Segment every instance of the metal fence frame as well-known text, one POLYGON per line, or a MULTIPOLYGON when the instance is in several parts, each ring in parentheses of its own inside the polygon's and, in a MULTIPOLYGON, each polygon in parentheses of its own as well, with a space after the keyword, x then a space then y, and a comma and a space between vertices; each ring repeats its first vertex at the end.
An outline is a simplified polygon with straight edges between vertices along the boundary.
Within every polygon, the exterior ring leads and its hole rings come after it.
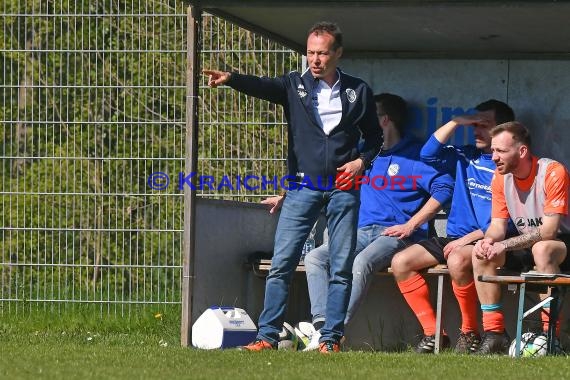
MULTIPOLYGON (((183 193, 178 189, 178 173, 183 172, 186 155, 185 137, 187 117, 185 105, 186 84, 187 24, 186 8, 181 0, 166 2, 132 0, 102 7, 104 3, 13 0, 0 5, 0 61, 3 65, 0 86, 0 155, 2 159, 0 183, 0 315, 45 310, 60 311, 86 304, 97 304, 101 315, 131 316, 142 305, 156 309, 181 303, 183 232, 183 193)), ((285 121, 279 107, 223 89, 215 93, 200 84, 199 165, 201 174, 236 176, 244 173, 284 174, 285 121)), ((201 67, 222 66, 251 74, 278 75, 300 67, 301 58, 294 52, 212 16, 204 15, 201 67)), ((256 201, 273 190, 255 192, 205 189, 198 191, 199 196, 256 201)))

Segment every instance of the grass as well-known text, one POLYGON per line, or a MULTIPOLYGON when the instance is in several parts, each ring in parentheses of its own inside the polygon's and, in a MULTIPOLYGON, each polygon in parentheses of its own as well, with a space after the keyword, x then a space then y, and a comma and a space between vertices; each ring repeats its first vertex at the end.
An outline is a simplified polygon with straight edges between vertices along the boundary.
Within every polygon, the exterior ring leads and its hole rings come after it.
POLYGON ((340 378, 439 379, 455 378, 459 379, 512 378, 520 379, 553 378, 566 378, 570 370, 570 357, 547 357, 516 360, 508 357, 481 357, 461 356, 448 353, 421 356, 412 353, 348 352, 327 356, 316 353, 284 352, 247 353, 234 350, 205 351, 180 347, 179 334, 179 310, 174 309, 161 312, 142 310, 139 317, 127 319, 113 317, 101 319, 98 314, 93 315, 88 308, 57 316, 37 313, 31 316, 2 316, 0 323, 0 379, 159 379, 276 378, 340 378))

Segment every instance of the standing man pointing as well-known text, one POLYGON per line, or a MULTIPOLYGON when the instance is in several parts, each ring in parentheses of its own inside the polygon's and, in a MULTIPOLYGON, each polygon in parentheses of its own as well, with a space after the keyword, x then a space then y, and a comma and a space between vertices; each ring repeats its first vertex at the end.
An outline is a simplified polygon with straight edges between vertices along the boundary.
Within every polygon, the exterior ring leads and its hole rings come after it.
POLYGON ((309 68, 305 73, 294 72, 275 78, 260 77, 213 70, 203 70, 209 76, 208 85, 214 87, 225 84, 241 92, 282 105, 288 122, 288 169, 291 182, 283 202, 276 233, 272 266, 266 281, 264 309, 259 318, 259 331, 256 340, 243 348, 252 352, 276 348, 284 319, 290 280, 301 255, 302 247, 321 211, 324 207, 329 235, 330 269, 325 326, 321 329, 320 351, 324 353, 338 352, 340 339, 344 332, 344 321, 351 291, 353 254, 356 241, 356 230, 359 206, 359 190, 352 188, 346 191, 342 185, 360 175, 380 149, 382 138, 376 115, 372 91, 363 80, 343 73, 337 66, 342 53, 342 34, 337 25, 329 22, 319 22, 309 30, 307 41, 307 59, 309 68))

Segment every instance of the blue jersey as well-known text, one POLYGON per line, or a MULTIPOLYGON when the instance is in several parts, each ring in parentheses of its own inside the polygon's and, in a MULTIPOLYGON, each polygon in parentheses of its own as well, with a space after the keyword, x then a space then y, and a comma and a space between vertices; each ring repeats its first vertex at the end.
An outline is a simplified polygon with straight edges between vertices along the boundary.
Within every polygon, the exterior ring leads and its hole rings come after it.
MULTIPOLYGON (((441 173, 430 166, 420 161, 420 150, 423 144, 408 137, 404 138, 390 150, 380 152, 373 162, 371 169, 366 172, 370 183, 361 186, 361 203, 359 217, 359 228, 370 225, 392 226, 406 223, 426 202, 431 196, 442 204, 450 201, 453 190, 453 179, 449 174, 441 173)), ((427 238, 427 223, 420 227, 410 238, 416 241, 427 238)))
POLYGON ((472 145, 468 145, 460 147, 442 144, 432 135, 421 150, 421 160, 437 169, 452 174, 455 178, 455 186, 452 199, 451 208, 447 224, 447 237, 458 238, 479 229, 485 232, 490 224, 491 216, 491 182, 496 166, 491 158, 492 154, 486 154, 472 145))

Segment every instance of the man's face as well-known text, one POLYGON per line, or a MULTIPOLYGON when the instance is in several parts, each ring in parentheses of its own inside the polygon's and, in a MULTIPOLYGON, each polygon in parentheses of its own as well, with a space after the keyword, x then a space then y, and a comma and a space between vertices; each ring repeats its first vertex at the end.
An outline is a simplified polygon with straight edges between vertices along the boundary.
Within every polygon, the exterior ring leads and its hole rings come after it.
POLYGON ((313 33, 308 37, 307 44, 307 58, 310 70, 313 76, 320 79, 327 79, 336 75, 335 73, 339 59, 342 54, 342 47, 337 48, 337 50, 333 50, 334 38, 331 34, 325 33, 318 34, 313 33))
POLYGON ((505 130, 492 138, 491 148, 492 154, 492 158, 496 165, 499 173, 502 174, 512 173, 518 167, 521 160, 521 144, 514 140, 511 133, 506 131, 505 130))
POLYGON ((491 109, 487 111, 482 111, 478 113, 481 117, 488 121, 480 124, 474 124, 474 130, 475 144, 478 149, 485 151, 489 150, 491 146, 491 142, 490 129, 496 125, 495 114, 491 109))

